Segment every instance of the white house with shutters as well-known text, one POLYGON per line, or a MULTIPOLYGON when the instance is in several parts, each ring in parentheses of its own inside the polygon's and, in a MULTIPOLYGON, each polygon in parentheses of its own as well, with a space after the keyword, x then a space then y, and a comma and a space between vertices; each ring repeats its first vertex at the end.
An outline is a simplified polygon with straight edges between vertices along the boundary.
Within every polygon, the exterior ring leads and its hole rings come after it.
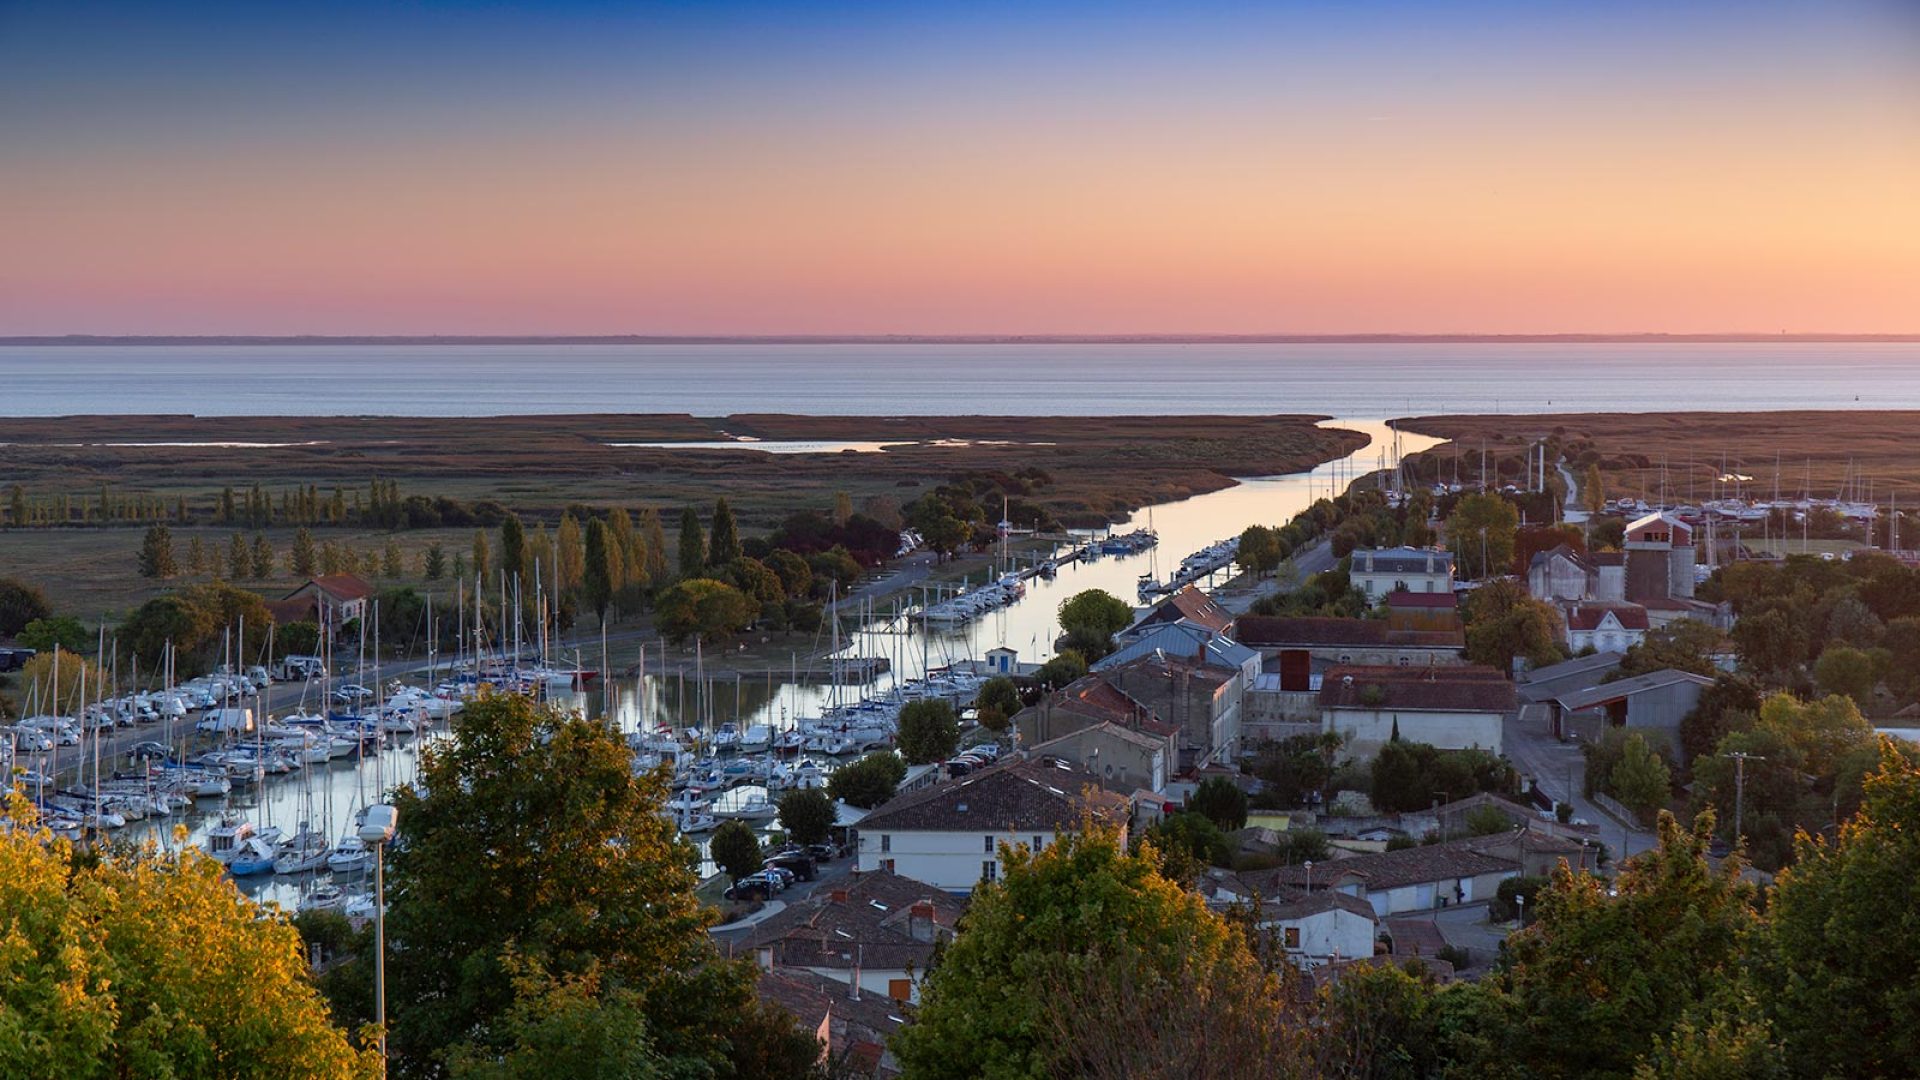
POLYGON ((1014 762, 893 799, 862 819, 858 827, 858 865, 861 872, 885 870, 955 893, 969 893, 980 883, 998 880, 1001 868, 999 846, 1023 844, 1036 851, 1050 846, 1063 833, 1072 831, 1088 816, 1125 828, 1129 814, 1128 799, 1099 788, 1096 777, 1070 764, 1048 759, 1014 762))

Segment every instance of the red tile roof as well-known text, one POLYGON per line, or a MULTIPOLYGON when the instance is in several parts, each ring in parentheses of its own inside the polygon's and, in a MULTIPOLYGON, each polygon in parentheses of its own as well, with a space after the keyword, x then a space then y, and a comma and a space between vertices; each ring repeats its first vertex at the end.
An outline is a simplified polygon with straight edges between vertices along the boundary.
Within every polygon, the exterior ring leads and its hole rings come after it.
POLYGON ((1453 592, 1418 593, 1405 590, 1397 590, 1388 594, 1386 601, 1388 608, 1456 609, 1459 604, 1453 592))
POLYGON ((1583 601, 1569 606, 1566 612, 1566 621, 1570 631, 1591 631, 1597 629, 1608 614, 1612 614, 1624 630, 1645 630, 1649 628, 1647 608, 1639 604, 1623 603, 1596 603, 1583 601))
POLYGON ((376 593, 374 587, 356 574, 339 573, 313 577, 289 594, 287 598, 291 599, 310 586, 326 594, 337 601, 347 601, 370 598, 376 593))
POLYGON ((1323 678, 1318 704, 1324 709, 1420 711, 1471 711, 1505 713, 1516 709, 1517 695, 1513 684, 1496 669, 1482 665, 1437 666, 1418 668, 1390 666, 1346 665, 1333 668, 1323 678))
POLYGON ((1232 615, 1195 586, 1187 585, 1161 601, 1141 620, 1141 624, 1148 624, 1186 620, 1220 633, 1226 633, 1233 623, 1232 615))

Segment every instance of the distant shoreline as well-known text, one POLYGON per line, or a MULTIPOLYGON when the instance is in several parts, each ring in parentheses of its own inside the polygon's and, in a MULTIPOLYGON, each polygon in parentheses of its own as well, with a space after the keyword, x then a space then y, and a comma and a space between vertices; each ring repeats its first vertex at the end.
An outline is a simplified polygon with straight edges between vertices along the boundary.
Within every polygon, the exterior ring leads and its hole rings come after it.
POLYGON ((0 336, 0 346, 58 347, 63 346, 460 346, 517 345, 576 346, 615 345, 1018 345, 1397 344, 1799 344, 1920 343, 1920 334, 1640 334, 1295 334, 1039 335, 360 335, 204 335, 90 335, 0 336))

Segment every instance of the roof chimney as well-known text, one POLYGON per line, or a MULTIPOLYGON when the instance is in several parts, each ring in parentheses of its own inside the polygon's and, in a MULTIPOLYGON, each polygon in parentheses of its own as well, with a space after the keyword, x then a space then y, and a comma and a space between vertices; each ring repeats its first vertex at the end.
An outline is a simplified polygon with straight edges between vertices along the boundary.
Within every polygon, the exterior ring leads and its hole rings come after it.
POLYGON ((843 887, 837 887, 830 892, 830 900, 834 903, 846 903, 849 899, 849 894, 847 889, 843 887))

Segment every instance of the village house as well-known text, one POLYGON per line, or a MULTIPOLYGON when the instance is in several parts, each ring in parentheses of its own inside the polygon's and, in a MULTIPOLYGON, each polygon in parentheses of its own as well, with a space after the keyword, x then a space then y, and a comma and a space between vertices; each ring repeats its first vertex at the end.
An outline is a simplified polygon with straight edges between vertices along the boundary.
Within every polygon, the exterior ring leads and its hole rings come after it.
POLYGON ((979 883, 997 881, 1000 875, 999 844, 1024 844, 1038 852, 1089 818, 1121 828, 1123 841, 1131 811, 1125 798, 1101 788, 1097 777, 1060 760, 1013 762, 914 793, 898 796, 867 815, 858 825, 858 865, 861 872, 887 870, 954 893, 970 893, 979 883))
POLYGON ((1577 656, 1557 664, 1533 669, 1523 674, 1518 689, 1521 699, 1530 704, 1548 704, 1561 693, 1598 685, 1619 668, 1624 658, 1623 653, 1601 652, 1587 656, 1577 656))
POLYGON ((1019 747, 1030 748, 1088 727, 1109 723, 1171 741, 1177 750, 1179 725, 1162 721, 1150 708, 1129 696, 1099 674, 1090 674, 1046 695, 1010 718, 1019 747))
POLYGON ((1213 668, 1189 658, 1154 654, 1097 674, 1166 723, 1179 726, 1180 758, 1176 770, 1184 772, 1231 760, 1238 750, 1241 738, 1241 710, 1245 687, 1239 669, 1213 668))
POLYGON ((1650 627, 1648 609, 1639 604, 1621 602, 1605 603, 1576 600, 1563 606, 1564 641, 1570 652, 1579 653, 1590 649, 1605 653, 1623 653, 1628 649, 1643 642, 1650 627))
POLYGON ((1329 673, 1319 693, 1323 731, 1341 734, 1347 752, 1362 760, 1370 759, 1389 741, 1396 739, 1429 744, 1441 749, 1477 748, 1500 754, 1505 719, 1518 706, 1514 687, 1497 669, 1480 665, 1415 669, 1380 666, 1340 666, 1329 673))
POLYGON ((950 893, 893 872, 857 873, 779 911, 759 923, 733 945, 734 952, 751 955, 763 971, 799 970, 833 980, 851 991, 917 1003, 919 980, 924 976, 940 942, 951 940, 965 905, 950 893))
POLYGON ((1159 793, 1164 791, 1178 757, 1177 728, 1168 728, 1160 735, 1108 721, 1077 730, 1031 747, 1026 752, 1029 757, 1037 759, 1050 757, 1071 762, 1086 772, 1097 776, 1108 789, 1159 793))
POLYGON ((1552 726, 1557 737, 1597 741, 1609 727, 1621 727, 1651 736, 1678 749, 1681 720, 1696 707, 1702 694, 1714 684, 1711 679, 1683 671, 1664 669, 1623 679, 1560 691, 1550 701, 1552 726))
POLYGON ((1157 654, 1190 658, 1202 666, 1239 671, 1244 681, 1249 682, 1262 671, 1262 655, 1258 650, 1245 646, 1227 635, 1192 622, 1161 623, 1150 628, 1091 665, 1092 672, 1104 671, 1157 654))
POLYGON ((1457 597, 1452 593, 1419 593, 1397 590, 1384 597, 1386 621, 1391 631, 1443 633, 1447 634, 1464 633, 1457 597))
POLYGON ((1316 661, 1326 667, 1342 664, 1417 667, 1461 665, 1465 634, 1457 627, 1442 630, 1396 627, 1392 619, 1351 619, 1328 617, 1278 617, 1244 616, 1238 621, 1236 641, 1263 654, 1263 672, 1278 673, 1283 689, 1299 691, 1317 689, 1316 661))
POLYGON ((798 1027, 821 1042, 821 1068, 844 1068, 854 1075, 888 1078, 900 1076, 900 1067, 888 1047, 889 1040, 912 1016, 909 1005, 883 996, 863 995, 831 979, 796 969, 761 971, 757 981, 757 995, 793 1016, 798 1027))
POLYGON ((1168 595, 1150 607, 1130 626, 1115 636, 1120 643, 1129 642, 1161 626, 1176 624, 1190 624, 1218 634, 1230 634, 1234 617, 1202 590, 1189 584, 1168 595))
POLYGON ((1254 885, 1266 890, 1277 884, 1314 891, 1332 890, 1365 900, 1379 919, 1409 911, 1421 911, 1487 900, 1496 895, 1500 881, 1521 875, 1521 862, 1476 849, 1474 840, 1460 840, 1373 853, 1243 875, 1254 885))
POLYGON ((1575 601, 1594 598, 1597 575, 1597 567, 1586 553, 1574 550, 1570 545, 1563 543, 1551 549, 1535 553, 1529 562, 1527 573, 1528 592, 1536 598, 1550 602, 1575 601))
POLYGON ((1654 600, 1688 600, 1694 596, 1696 551, 1692 526, 1669 513, 1657 512, 1642 517, 1627 525, 1625 531, 1625 577, 1624 600, 1645 605, 1654 600))
POLYGON ((1216 867, 1203 874, 1195 885, 1210 907, 1223 911, 1259 902, 1253 918, 1262 935, 1264 948, 1279 950, 1289 961, 1305 971, 1344 959, 1373 955, 1379 919, 1369 902, 1352 894, 1324 888, 1310 892, 1302 888, 1271 881, 1264 890, 1249 884, 1242 876, 1216 867))
POLYGON ((1371 601, 1398 590, 1420 593, 1450 593, 1453 589, 1454 561, 1450 552, 1441 549, 1400 547, 1387 549, 1356 549, 1350 553, 1349 580, 1371 601))
POLYGON ((277 623, 284 625, 298 621, 311 621, 336 633, 348 622, 365 618, 369 613, 371 599, 375 594, 374 586, 350 572, 312 577, 282 598, 268 605, 277 623))

